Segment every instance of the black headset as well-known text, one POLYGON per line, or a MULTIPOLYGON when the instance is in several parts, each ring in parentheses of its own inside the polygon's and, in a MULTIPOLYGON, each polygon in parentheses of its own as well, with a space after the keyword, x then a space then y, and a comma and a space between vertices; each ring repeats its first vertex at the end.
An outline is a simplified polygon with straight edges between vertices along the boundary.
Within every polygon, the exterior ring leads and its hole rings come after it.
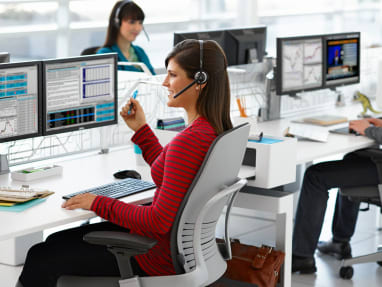
MULTIPOLYGON (((133 1, 131 0, 125 0, 121 2, 116 11, 114 17, 113 23, 115 27, 119 29, 121 24, 120 14, 123 7, 129 3, 133 3, 133 1)), ((150 39, 144 27, 142 25, 143 31, 148 41, 150 41, 150 39)))
POLYGON ((208 76, 207 72, 203 70, 203 40, 199 40, 200 48, 200 66, 199 71, 196 72, 194 76, 194 80, 184 88, 176 94, 175 94, 173 98, 175 98, 179 96, 196 83, 199 85, 201 85, 207 82, 208 78, 208 76))

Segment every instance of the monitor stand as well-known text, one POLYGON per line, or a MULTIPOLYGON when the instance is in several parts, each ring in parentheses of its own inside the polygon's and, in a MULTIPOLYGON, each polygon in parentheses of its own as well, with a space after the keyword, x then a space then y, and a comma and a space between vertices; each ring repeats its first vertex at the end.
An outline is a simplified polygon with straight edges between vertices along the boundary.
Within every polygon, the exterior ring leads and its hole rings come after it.
POLYGON ((8 159, 6 154, 0 154, 0 174, 4 174, 9 173, 10 170, 9 169, 8 159))
POLYGON ((345 100, 343 92, 336 88, 332 89, 332 90, 337 96, 336 102, 336 106, 339 107, 345 106, 345 100))

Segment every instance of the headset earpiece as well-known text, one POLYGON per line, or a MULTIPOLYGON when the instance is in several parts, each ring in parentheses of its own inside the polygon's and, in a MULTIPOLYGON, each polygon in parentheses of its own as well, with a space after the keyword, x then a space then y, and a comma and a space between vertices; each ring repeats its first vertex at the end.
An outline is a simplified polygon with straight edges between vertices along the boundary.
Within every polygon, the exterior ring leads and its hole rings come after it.
POLYGON ((200 67, 199 71, 195 73, 194 78, 197 84, 201 85, 207 82, 208 78, 208 74, 203 70, 203 40, 199 40, 200 46, 200 67))
POLYGON ((123 7, 124 6, 130 2, 132 2, 132 0, 125 0, 121 2, 116 11, 114 18, 114 24, 116 28, 119 28, 121 24, 120 17, 120 13, 123 7))
POLYGON ((200 85, 201 85, 207 82, 207 77, 208 79, 207 73, 203 71, 199 71, 195 73, 194 79, 195 79, 197 84, 200 85))

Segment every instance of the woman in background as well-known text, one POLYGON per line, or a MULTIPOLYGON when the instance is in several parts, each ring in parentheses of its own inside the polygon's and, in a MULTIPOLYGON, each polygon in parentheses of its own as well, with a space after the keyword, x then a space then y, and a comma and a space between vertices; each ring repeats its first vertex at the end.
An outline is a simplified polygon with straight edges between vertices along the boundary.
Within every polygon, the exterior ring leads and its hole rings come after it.
MULTIPOLYGON (((106 39, 104 45, 97 52, 97 54, 109 53, 114 52, 118 53, 118 62, 143 62, 154 76, 155 72, 146 53, 141 47, 132 44, 143 29, 143 23, 145 16, 144 12, 137 4, 132 1, 125 0, 125 1, 117 1, 112 10, 109 18, 109 22, 106 39)), ((119 66, 118 69, 128 71, 142 72, 142 69, 138 66, 119 66)))

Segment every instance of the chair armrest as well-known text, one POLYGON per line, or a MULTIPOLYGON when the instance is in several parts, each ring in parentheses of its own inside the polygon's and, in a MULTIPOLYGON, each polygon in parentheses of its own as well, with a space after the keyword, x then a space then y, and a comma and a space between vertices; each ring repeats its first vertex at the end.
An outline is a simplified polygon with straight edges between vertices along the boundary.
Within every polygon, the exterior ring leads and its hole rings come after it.
POLYGON ((142 236, 135 234, 130 234, 126 232, 108 231, 96 231, 85 234, 83 238, 86 242, 99 245, 104 245, 122 248, 133 249, 140 250, 138 251, 148 250, 155 246, 157 242, 155 239, 142 236))

